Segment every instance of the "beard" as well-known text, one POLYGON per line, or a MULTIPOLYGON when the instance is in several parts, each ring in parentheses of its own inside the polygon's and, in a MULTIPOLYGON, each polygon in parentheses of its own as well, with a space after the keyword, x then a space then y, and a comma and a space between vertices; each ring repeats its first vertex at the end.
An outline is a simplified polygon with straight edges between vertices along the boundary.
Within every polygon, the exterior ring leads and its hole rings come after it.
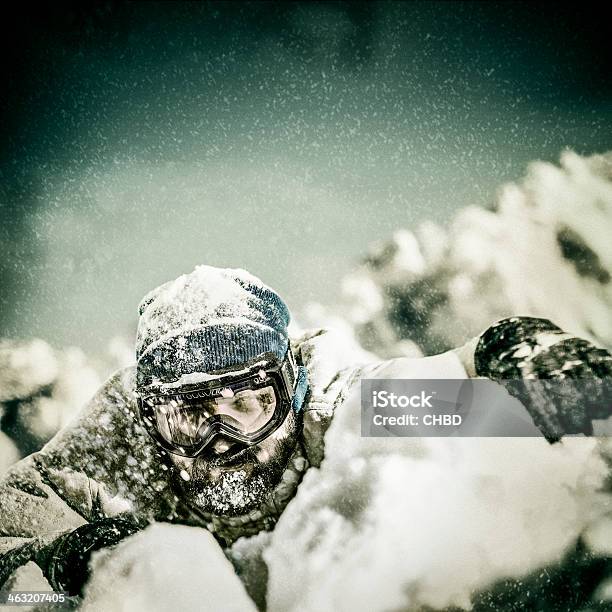
POLYGON ((199 509, 212 514, 226 516, 236 516, 247 513, 259 507, 270 495, 279 482, 297 442, 298 423, 295 413, 291 411, 282 427, 288 429, 288 434, 280 439, 267 439, 252 447, 247 447, 229 456, 225 453, 218 458, 197 457, 194 462, 190 480, 180 482, 181 488, 190 503, 199 509))

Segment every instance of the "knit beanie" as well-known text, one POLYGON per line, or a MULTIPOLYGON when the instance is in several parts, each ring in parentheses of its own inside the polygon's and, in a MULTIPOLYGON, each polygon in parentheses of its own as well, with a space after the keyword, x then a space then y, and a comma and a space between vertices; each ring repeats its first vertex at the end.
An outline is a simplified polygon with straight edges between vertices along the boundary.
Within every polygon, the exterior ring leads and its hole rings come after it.
MULTIPOLYGON (((289 344, 287 328, 290 318, 287 306, 277 293, 262 283, 260 279, 241 269, 226 269, 200 265, 192 272, 160 286, 147 294, 140 303, 136 345, 137 371, 137 388, 141 391, 186 379, 190 380, 224 368, 239 366, 267 352, 272 352, 282 362, 289 344)), ((300 410, 307 388, 307 370, 300 365, 293 406, 296 411, 300 410)))

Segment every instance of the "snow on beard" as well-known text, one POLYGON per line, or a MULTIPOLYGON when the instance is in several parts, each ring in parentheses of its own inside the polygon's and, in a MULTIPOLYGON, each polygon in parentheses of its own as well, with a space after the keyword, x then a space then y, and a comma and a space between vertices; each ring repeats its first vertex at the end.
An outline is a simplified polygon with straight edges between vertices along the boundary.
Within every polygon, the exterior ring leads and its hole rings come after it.
POLYGON ((275 487, 280 481, 288 460, 296 444, 297 433, 292 419, 289 435, 279 440, 266 440, 272 447, 269 451, 269 458, 265 460, 260 459, 262 453, 258 445, 247 451, 243 465, 230 468, 210 467, 204 459, 198 459, 194 462, 191 476, 186 481, 184 477, 179 478, 181 487, 192 504, 205 511, 216 515, 233 516, 244 514, 260 506, 272 492, 275 487))
POLYGON ((260 504, 270 492, 272 487, 270 483, 265 480, 261 474, 249 477, 246 470, 233 470, 228 472, 222 472, 218 480, 213 484, 207 484, 197 490, 197 492, 193 498, 196 504, 201 508, 220 515, 233 515, 245 513, 260 504))

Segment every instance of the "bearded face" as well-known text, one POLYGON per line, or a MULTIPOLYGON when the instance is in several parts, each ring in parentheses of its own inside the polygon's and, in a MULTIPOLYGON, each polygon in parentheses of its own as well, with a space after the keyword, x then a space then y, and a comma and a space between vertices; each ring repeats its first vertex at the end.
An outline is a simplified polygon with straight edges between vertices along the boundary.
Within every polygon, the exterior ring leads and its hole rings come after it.
POLYGON ((250 447, 243 446, 224 436, 218 436, 201 454, 194 458, 187 458, 173 454, 169 454, 173 470, 173 476, 189 504, 206 512, 226 516, 235 516, 247 513, 259 507, 272 492, 281 479, 282 474, 297 443, 299 423, 295 413, 291 410, 280 427, 264 440, 250 447))

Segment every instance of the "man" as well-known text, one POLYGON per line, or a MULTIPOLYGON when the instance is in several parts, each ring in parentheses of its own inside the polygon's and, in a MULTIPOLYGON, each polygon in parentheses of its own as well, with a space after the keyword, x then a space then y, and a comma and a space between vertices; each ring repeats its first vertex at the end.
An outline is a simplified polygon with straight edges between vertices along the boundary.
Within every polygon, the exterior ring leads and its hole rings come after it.
MULTIPOLYGON (((113 545, 151 522, 162 521, 202 526, 211 532, 224 549, 241 537, 271 529, 295 493, 305 471, 323 460, 325 431, 355 382, 365 376, 401 377, 419 370, 421 377, 458 378, 481 376, 498 379, 573 377, 608 380, 612 366, 610 354, 564 332, 546 320, 527 318, 505 319, 458 350, 420 360, 396 359, 381 363, 355 364, 354 356, 336 353, 328 332, 316 329, 290 341, 287 330, 290 314, 280 296, 246 271, 199 266, 192 272, 154 290, 141 301, 136 347, 137 365, 118 371, 105 383, 73 423, 58 433, 43 449, 15 465, 0 484, 0 586, 23 564, 35 560, 54 589, 80 593, 88 577, 88 563, 92 551, 113 545)), ((592 433, 592 420, 610 415, 596 402, 581 402, 579 397, 551 412, 525 396, 524 403, 547 438, 553 442, 566 433, 592 433)))

